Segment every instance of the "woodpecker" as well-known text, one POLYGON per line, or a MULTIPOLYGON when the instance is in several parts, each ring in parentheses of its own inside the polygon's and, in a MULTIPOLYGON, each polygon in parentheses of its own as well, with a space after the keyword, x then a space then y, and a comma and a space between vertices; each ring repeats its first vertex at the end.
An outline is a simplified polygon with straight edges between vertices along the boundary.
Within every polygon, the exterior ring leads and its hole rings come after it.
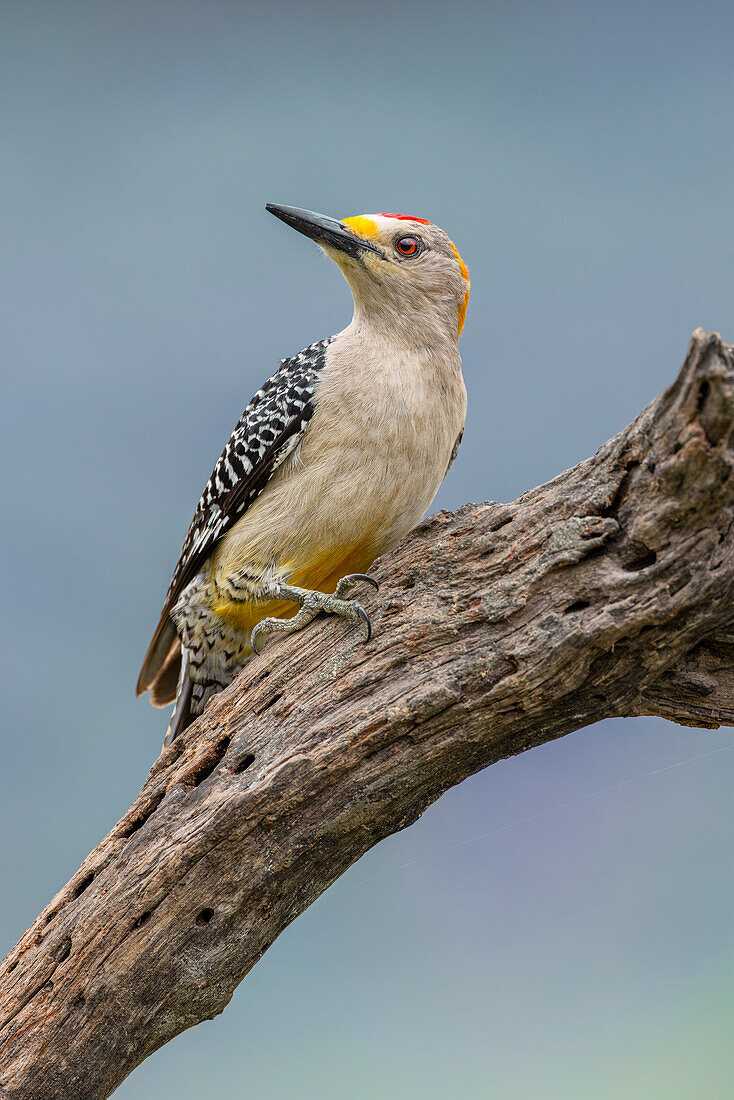
POLYGON ((153 706, 175 705, 163 746, 167 745, 201 713, 210 698, 228 684, 273 632, 297 632, 321 611, 354 621, 370 637, 370 623, 363 607, 348 595, 358 582, 376 583, 366 572, 375 559, 396 545, 425 515, 457 453, 466 417, 466 395, 458 346, 469 298, 469 273, 455 246, 444 231, 426 219, 389 213, 348 217, 341 221, 298 208, 266 204, 269 212, 319 245, 345 275, 354 299, 354 318, 344 330, 284 360, 248 404, 220 456, 196 507, 137 683, 138 696, 149 689, 153 706))

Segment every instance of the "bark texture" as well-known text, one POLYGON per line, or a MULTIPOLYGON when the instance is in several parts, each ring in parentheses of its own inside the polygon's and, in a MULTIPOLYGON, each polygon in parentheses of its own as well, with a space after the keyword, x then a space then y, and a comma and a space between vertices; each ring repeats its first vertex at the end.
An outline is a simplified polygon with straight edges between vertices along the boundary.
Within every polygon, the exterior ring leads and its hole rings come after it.
POLYGON ((348 625, 321 618, 299 636, 274 640, 188 731, 158 758, 136 802, 34 923, 3 964, 0 1040, 2 1096, 12 1100, 103 1100, 142 1060, 182 1030, 222 1012, 237 985, 285 927, 374 843, 411 823, 447 788, 499 760, 609 716, 657 714, 681 723, 711 727, 734 723, 734 409, 733 348, 697 329, 677 380, 627 428, 586 461, 509 504, 486 503, 431 517, 376 567, 381 593, 366 598, 376 632, 366 648, 348 625))

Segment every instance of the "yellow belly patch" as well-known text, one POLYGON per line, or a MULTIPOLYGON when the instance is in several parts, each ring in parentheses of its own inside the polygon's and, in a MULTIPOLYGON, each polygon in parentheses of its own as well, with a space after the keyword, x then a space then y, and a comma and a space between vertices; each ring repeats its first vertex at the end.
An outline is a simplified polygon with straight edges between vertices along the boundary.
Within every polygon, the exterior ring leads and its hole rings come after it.
MULTIPOLYGON (((332 550, 300 567, 286 566, 283 571, 287 574, 292 571, 289 583, 296 587, 333 593, 339 580, 348 573, 365 572, 377 556, 372 545, 360 545, 349 549, 342 548, 337 552, 332 550)), ((275 600, 242 602, 225 599, 215 602, 213 609, 217 615, 243 632, 249 631, 265 617, 289 618, 296 614, 300 607, 292 602, 275 600)))

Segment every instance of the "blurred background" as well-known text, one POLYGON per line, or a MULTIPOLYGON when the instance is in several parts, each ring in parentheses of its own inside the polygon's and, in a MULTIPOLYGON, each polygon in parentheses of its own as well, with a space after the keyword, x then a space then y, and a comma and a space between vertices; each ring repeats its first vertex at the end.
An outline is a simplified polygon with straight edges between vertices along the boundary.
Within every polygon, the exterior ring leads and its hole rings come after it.
MULTIPOLYGON (((474 284, 462 348, 471 406, 465 442, 435 507, 513 497, 590 454, 673 379, 698 323, 733 340, 734 10, 727 2, 489 2, 257 3, 193 0, 59 4, 5 0, 0 11, 0 280, 4 562, 0 808, 0 955, 4 953, 131 803, 157 754, 168 717, 134 698, 134 683, 194 504, 225 439, 252 394, 281 358, 345 326, 351 316, 347 285, 312 245, 264 213, 267 200, 338 215, 385 210, 419 214, 447 228, 468 263, 474 284)), ((604 723, 495 766, 448 793, 411 828, 374 849, 285 932, 241 986, 224 1015, 181 1036, 143 1064, 116 1093, 123 1100, 169 1097, 443 1100, 447 1097, 564 1100, 729 1098, 734 1078, 734 949, 732 945, 734 731, 699 732, 652 719, 604 723)))

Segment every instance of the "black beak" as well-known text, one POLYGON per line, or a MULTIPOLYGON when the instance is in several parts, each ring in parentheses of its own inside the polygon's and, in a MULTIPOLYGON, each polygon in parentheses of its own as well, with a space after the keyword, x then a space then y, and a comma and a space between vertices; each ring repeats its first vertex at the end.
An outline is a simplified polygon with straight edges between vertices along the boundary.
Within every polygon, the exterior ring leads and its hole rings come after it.
POLYGON ((354 258, 360 258, 363 251, 371 251, 381 256, 381 251, 376 247, 354 233, 340 221, 308 210, 268 203, 266 209, 288 225, 320 244, 329 246, 341 251, 354 258))

